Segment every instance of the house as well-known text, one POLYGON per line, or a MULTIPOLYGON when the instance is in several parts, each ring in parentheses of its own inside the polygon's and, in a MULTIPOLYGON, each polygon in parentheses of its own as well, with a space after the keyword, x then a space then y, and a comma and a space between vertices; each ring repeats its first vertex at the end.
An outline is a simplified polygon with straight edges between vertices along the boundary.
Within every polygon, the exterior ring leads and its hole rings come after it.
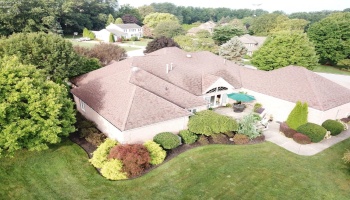
POLYGON ((212 34, 216 25, 213 21, 209 21, 205 23, 204 23, 197 27, 194 27, 188 30, 187 35, 195 36, 198 31, 202 30, 206 30, 211 34, 212 34))
POLYGON ((258 50, 263 44, 265 41, 267 37, 256 36, 252 36, 248 34, 244 34, 246 35, 243 35, 238 38, 244 45, 247 49, 247 55, 252 56, 254 51, 258 50))
POLYGON ((309 108, 309 122, 321 123, 326 119, 342 118, 350 112, 350 90, 349 90, 302 67, 291 66, 268 72, 249 69, 235 64, 209 52, 197 52, 189 53, 175 47, 164 48, 141 57, 134 57, 121 61, 72 79, 73 87, 71 91, 79 111, 85 116, 96 123, 99 129, 110 137, 116 139, 122 143, 141 143, 152 138, 158 133, 166 131, 177 132, 187 128, 188 119, 193 113, 212 107, 224 106, 234 101, 227 98, 227 94, 240 91, 245 91, 254 96, 273 115, 275 120, 281 121, 285 120, 297 101, 308 102, 309 108))
POLYGON ((106 28, 99 31, 92 31, 95 35, 97 39, 98 39, 105 42, 109 42, 109 37, 111 33, 114 35, 115 41, 119 40, 118 39, 123 37, 124 38, 129 39, 133 37, 137 37, 139 40, 142 36, 143 38, 142 28, 138 25, 133 23, 129 24, 112 24, 111 22, 111 24, 106 27, 106 28))

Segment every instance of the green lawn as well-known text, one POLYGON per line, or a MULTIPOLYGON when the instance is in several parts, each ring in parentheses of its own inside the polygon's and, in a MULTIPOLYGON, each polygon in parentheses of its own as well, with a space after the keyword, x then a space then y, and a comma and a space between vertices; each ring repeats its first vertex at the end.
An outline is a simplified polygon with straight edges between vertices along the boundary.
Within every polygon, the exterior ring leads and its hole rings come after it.
POLYGON ((186 152, 166 163, 142 177, 131 180, 121 181, 109 181, 98 175, 96 171, 89 163, 85 152, 78 146, 68 140, 59 145, 54 146, 49 150, 41 152, 33 152, 21 151, 13 158, 0 158, 0 199, 151 199, 338 199, 350 199, 350 175, 349 166, 343 163, 341 158, 346 148, 350 148, 350 138, 317 155, 311 157, 299 156, 268 142, 260 144, 240 146, 228 145, 212 145, 196 148, 186 152))
POLYGON ((140 46, 147 46, 147 44, 152 40, 150 39, 143 39, 140 41, 124 41, 123 43, 135 45, 140 46))
POLYGON ((73 45, 74 46, 78 46, 76 45, 83 47, 91 48, 97 44, 99 43, 85 42, 79 42, 75 40, 69 40, 73 45))
POLYGON ((126 46, 119 46, 125 49, 127 51, 137 50, 141 48, 132 47, 126 46))
POLYGON ((340 70, 340 69, 336 67, 328 66, 318 65, 320 66, 316 66, 313 71, 315 72, 330 73, 335 74, 350 75, 350 71, 348 71, 340 70))

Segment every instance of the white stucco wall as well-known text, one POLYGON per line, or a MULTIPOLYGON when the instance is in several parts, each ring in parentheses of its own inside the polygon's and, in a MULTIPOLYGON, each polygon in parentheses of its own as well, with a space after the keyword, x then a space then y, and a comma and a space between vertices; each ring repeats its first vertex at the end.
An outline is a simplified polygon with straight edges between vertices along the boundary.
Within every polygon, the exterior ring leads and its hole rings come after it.
POLYGON ((110 32, 105 29, 103 29, 99 31, 92 31, 95 35, 97 39, 103 41, 103 42, 107 42, 108 44, 109 40, 110 32))
POLYGON ((178 134, 178 132, 182 130, 187 129, 187 125, 189 117, 185 117, 177 118, 175 119, 162 122, 129 130, 125 131, 124 134, 124 139, 125 137, 124 143, 132 144, 135 143, 142 143, 148 140, 152 140, 155 135, 162 132, 171 132, 177 134, 178 134))
MULTIPOLYGON (((245 89, 241 89, 246 92, 250 95, 252 95, 256 98, 256 102, 261 103, 266 110, 266 112, 273 115, 275 121, 285 121, 293 108, 295 107, 295 103, 294 103, 273 97, 245 89)), ((339 119, 347 116, 350 112, 350 103, 325 111, 321 111, 313 108, 308 107, 308 121, 318 124, 322 124, 325 120, 330 119, 339 119)))
POLYGON ((80 103, 80 99, 77 97, 73 95, 74 96, 74 100, 76 104, 77 110, 89 120, 94 122, 97 126, 98 129, 103 133, 110 138, 117 140, 122 143, 123 143, 125 139, 124 138, 123 133, 117 128, 100 115, 90 107, 89 106, 85 104, 85 111, 81 109, 80 103))
POLYGON ((210 102, 210 98, 213 96, 215 96, 214 102, 218 101, 217 100, 216 96, 219 95, 221 95, 220 103, 219 105, 213 104, 215 105, 210 104, 209 106, 215 108, 215 107, 224 106, 229 102, 229 100, 227 96, 227 94, 232 93, 235 89, 233 86, 223 79, 221 78, 220 77, 217 81, 207 88, 202 96, 209 104, 210 102), (214 88, 218 88, 219 87, 225 87, 228 89, 226 90, 219 91, 208 93, 207 95, 206 91, 207 92, 214 88))

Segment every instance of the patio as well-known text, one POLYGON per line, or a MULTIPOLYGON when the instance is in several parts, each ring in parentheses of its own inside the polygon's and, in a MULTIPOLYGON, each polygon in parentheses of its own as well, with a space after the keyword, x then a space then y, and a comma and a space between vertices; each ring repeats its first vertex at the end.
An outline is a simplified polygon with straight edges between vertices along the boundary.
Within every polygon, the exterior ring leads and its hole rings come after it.
POLYGON ((232 117, 236 119, 239 119, 253 112, 254 103, 244 103, 246 107, 243 111, 244 112, 234 112, 232 107, 220 107, 213 109, 216 113, 232 117))

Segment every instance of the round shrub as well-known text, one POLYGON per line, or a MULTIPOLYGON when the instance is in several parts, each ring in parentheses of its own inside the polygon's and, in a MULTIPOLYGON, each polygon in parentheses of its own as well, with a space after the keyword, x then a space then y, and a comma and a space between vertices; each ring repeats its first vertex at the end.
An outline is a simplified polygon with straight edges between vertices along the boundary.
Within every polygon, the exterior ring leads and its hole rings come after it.
POLYGON ((222 134, 214 134, 216 135, 212 135, 211 137, 214 144, 228 144, 229 142, 228 137, 227 139, 226 135, 222 134))
POLYGON ((208 145, 210 143, 207 137, 208 136, 202 135, 200 135, 198 141, 197 142, 201 145, 208 145))
POLYGON ((149 140, 151 141, 148 141, 143 144, 147 149, 149 152, 151 158, 150 163, 150 164, 155 165, 161 164, 164 160, 166 156, 166 151, 163 150, 161 146, 153 141, 149 140))
POLYGON ((235 134, 235 136, 233 138, 234 143, 237 144, 246 144, 250 141, 249 140, 248 136, 241 134, 235 134))
POLYGON ((327 130, 331 132, 331 135, 335 136, 336 135, 340 134, 344 129, 344 128, 343 124, 335 120, 331 120, 329 119, 327 120, 322 123, 322 127, 323 127, 327 130))
POLYGON ((153 139, 153 141, 159 144, 165 149, 172 149, 178 147, 180 145, 180 141, 178 136, 170 132, 164 132, 156 135, 153 139))
POLYGON ((327 132, 327 130, 321 126, 313 123, 307 123, 298 127, 297 132, 301 133, 308 136, 311 140, 311 141, 315 143, 320 141, 323 140, 327 132))
POLYGON ((293 136, 293 140, 298 143, 301 144, 309 144, 311 143, 311 139, 307 136, 303 134, 299 133, 295 133, 293 136))
POLYGON ((123 164, 120 160, 114 159, 110 159, 112 160, 109 160, 102 166, 101 171, 102 176, 110 180, 119 180, 126 179, 128 178, 126 173, 122 171, 123 164))
POLYGON ((109 153, 108 158, 111 159, 117 159, 123 162, 123 171, 127 173, 128 177, 134 177, 140 175, 145 169, 149 168, 149 164, 151 159, 148 151, 146 147, 145 147, 141 144, 125 144, 121 145, 118 145, 112 148, 109 153))
POLYGON ((197 141, 198 137, 196 134, 188 130, 183 130, 179 132, 179 134, 183 140, 185 144, 191 144, 197 141))
POLYGON ((114 140, 108 138, 93 152, 92 156, 93 155, 91 159, 89 160, 92 165, 97 168, 102 168, 105 163, 106 161, 107 163, 107 157, 111 148, 117 145, 117 142, 114 140))
POLYGON ((289 138, 293 138, 293 135, 298 132, 296 131, 291 128, 284 122, 280 124, 280 128, 279 131, 283 133, 284 133, 285 136, 289 138))

